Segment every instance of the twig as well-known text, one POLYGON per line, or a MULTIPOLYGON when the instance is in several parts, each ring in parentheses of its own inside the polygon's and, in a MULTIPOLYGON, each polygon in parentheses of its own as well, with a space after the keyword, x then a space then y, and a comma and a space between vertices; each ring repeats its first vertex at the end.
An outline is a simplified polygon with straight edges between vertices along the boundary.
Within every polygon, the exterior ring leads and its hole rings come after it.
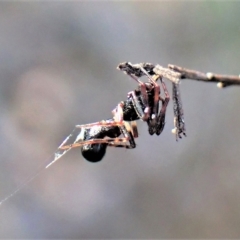
POLYGON ((157 64, 154 68, 153 71, 154 73, 159 75, 167 79, 168 79, 174 83, 178 84, 180 79, 182 78, 182 74, 176 71, 172 70, 168 68, 165 68, 157 64))
POLYGON ((171 70, 175 73, 180 73, 181 75, 180 79, 189 79, 201 81, 210 82, 216 82, 218 87, 221 88, 222 88, 233 85, 240 85, 240 76, 226 75, 215 74, 210 72, 206 73, 199 72, 197 71, 184 68, 183 68, 179 66, 169 64, 168 67, 171 70))

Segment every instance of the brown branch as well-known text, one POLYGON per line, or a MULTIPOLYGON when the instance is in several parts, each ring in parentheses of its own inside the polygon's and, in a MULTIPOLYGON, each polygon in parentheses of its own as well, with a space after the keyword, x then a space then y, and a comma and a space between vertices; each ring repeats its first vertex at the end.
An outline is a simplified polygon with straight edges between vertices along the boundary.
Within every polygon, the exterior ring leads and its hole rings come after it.
MULTIPOLYGON (((221 88, 233 85, 240 85, 240 76, 226 75, 215 74, 210 72, 206 73, 199 72, 197 71, 184 68, 183 68, 179 66, 169 64, 168 67, 169 69, 175 73, 180 73, 181 75, 180 79, 189 79, 201 81, 210 82, 214 82, 218 83, 217 86, 221 88)), ((157 70, 156 74, 158 72, 157 70)))
POLYGON ((168 79, 174 83, 178 84, 181 78, 182 78, 182 74, 179 72, 172 70, 168 68, 165 68, 159 65, 156 65, 153 70, 154 73, 168 79))
POLYGON ((169 64, 167 69, 159 65, 156 65, 153 70, 153 72, 164 77, 177 84, 182 79, 187 79, 200 81, 209 82, 216 82, 218 87, 222 88, 233 85, 240 85, 240 76, 226 75, 215 74, 210 72, 206 73, 204 73, 197 71, 180 67, 175 65, 169 64))

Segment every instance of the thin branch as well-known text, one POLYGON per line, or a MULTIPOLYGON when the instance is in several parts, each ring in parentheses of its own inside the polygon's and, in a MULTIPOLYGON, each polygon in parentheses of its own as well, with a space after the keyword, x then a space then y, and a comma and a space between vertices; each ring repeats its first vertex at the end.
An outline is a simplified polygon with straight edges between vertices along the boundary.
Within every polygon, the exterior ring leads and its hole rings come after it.
POLYGON ((208 73, 204 73, 194 70, 189 69, 174 65, 170 64, 169 63, 168 68, 165 68, 159 65, 156 65, 153 70, 156 74, 160 75, 163 77, 168 79, 174 83, 178 84, 181 79, 187 79, 200 81, 209 82, 216 82, 218 87, 222 88, 233 85, 240 85, 240 76, 226 75, 222 75, 209 72, 208 73))
POLYGON ((210 72, 206 73, 199 72, 197 71, 184 68, 183 68, 179 66, 169 64, 168 67, 170 69, 175 72, 177 72, 181 74, 181 79, 189 79, 201 81, 210 82, 216 82, 218 87, 222 88, 233 85, 240 85, 240 76, 226 75, 215 74, 210 72))
POLYGON ((182 74, 179 72, 172 70, 168 68, 165 68, 157 64, 154 68, 153 71, 156 74, 168 79, 173 82, 173 83, 178 84, 181 78, 182 78, 182 74))

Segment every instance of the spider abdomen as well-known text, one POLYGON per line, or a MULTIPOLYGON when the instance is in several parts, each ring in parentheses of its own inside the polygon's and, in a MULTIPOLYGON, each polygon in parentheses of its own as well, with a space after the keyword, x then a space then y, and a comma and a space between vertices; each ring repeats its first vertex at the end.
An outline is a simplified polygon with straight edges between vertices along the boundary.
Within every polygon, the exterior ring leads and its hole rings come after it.
MULTIPOLYGON (((113 126, 108 127, 102 126, 95 126, 93 127, 85 130, 84 135, 84 141, 88 140, 97 139, 103 139, 106 137, 114 138, 118 137, 121 133, 119 128, 118 126, 112 127, 113 126)), ((82 146, 81 149, 83 157, 87 160, 91 162, 100 162, 105 155, 106 151, 108 145, 104 143, 95 143, 93 144, 87 144, 82 146)))
POLYGON ((86 145, 82 146, 81 150, 82 152, 83 157, 87 160, 91 162, 97 162, 101 161, 104 156, 106 152, 107 144, 92 144, 90 145, 86 145))

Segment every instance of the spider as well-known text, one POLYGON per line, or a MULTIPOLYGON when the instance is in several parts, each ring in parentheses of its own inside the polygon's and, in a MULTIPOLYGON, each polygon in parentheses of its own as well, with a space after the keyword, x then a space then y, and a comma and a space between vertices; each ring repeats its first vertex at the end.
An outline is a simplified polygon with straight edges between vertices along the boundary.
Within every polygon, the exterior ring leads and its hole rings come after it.
MULTIPOLYGON (((155 134, 160 135, 163 130, 165 123, 165 114, 170 97, 167 88, 160 75, 154 73, 155 65, 147 63, 141 64, 133 64, 125 62, 118 65, 118 69, 124 72, 138 83, 138 88, 135 90, 128 93, 127 100, 121 102, 112 110, 113 117, 107 120, 103 120, 99 122, 81 125, 76 125, 73 131, 61 144, 55 152, 51 162, 44 168, 48 168, 70 150, 76 147, 80 147, 83 157, 90 162, 96 162, 101 161, 105 154, 108 146, 116 147, 120 147, 128 149, 132 149, 136 147, 135 140, 138 136, 136 120, 141 120, 147 122, 149 134, 151 135, 155 134), (160 85, 156 82, 159 79, 165 95, 165 99, 160 96, 160 85), (148 82, 144 83, 138 79, 143 76, 148 77, 148 82), (159 112, 159 104, 160 100, 162 104, 159 112)), ((39 175, 42 169, 41 169, 20 186, 16 190, 0 201, 0 205, 16 194, 25 186, 36 177, 39 175)), ((175 97, 178 102, 177 109, 180 105, 180 100, 178 97, 177 87, 173 92, 176 96, 175 97)), ((177 114, 180 116, 176 122, 183 121, 182 114, 177 114)), ((180 125, 176 124, 179 133, 183 132, 180 125)), ((176 116, 178 111, 176 110, 176 116)))
MULTIPOLYGON (((130 149, 137 147, 134 139, 138 137, 138 133, 136 120, 142 120, 147 122, 150 135, 156 134, 160 136, 165 124, 165 114, 168 102, 169 102, 169 95, 165 84, 159 75, 149 74, 147 68, 139 69, 137 75, 125 70, 125 73, 138 82, 138 89, 135 90, 128 93, 127 100, 121 102, 112 110, 113 118, 89 124, 81 125, 76 125, 73 131, 63 142, 58 148, 54 155, 54 160, 45 167, 47 168, 55 162, 67 152, 73 148, 80 147, 84 158, 91 162, 99 162, 104 156, 108 146, 119 147, 130 149), (160 87, 157 81, 159 78, 164 90, 165 98, 160 97, 160 87), (137 78, 146 75, 149 81, 145 83, 137 78), (159 112, 159 101, 162 101, 162 106, 159 112)), ((123 71, 124 71, 121 64, 117 67, 123 71)))

